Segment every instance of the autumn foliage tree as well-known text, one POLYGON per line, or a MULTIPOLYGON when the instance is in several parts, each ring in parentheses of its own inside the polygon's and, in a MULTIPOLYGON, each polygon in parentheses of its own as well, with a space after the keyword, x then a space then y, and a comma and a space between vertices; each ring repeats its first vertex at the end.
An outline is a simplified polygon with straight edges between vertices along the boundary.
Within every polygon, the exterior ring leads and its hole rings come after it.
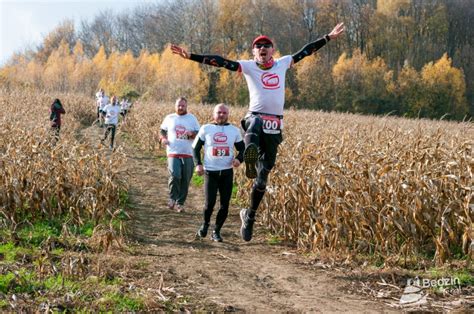
POLYGON ((69 44, 63 40, 59 47, 50 54, 44 68, 44 77, 43 81, 45 86, 50 89, 55 89, 64 92, 68 91, 70 87, 70 79, 74 71, 74 60, 70 52, 69 44))
MULTIPOLYGON (((244 106, 248 104, 249 98, 248 88, 243 75, 241 72, 235 72, 221 69, 219 79, 217 83, 217 92, 219 96, 220 101, 228 103, 228 104, 244 106)), ((248 52, 238 56, 234 54, 231 54, 227 57, 232 60, 243 60, 251 58, 248 52)))
POLYGON ((188 96, 188 100, 200 102, 206 95, 207 80, 200 69, 198 63, 186 61, 183 62, 183 59, 173 54, 170 49, 165 49, 158 60, 157 69, 156 80, 153 86, 153 95, 160 101, 173 101, 178 97, 184 95, 188 96))
POLYGON ((377 114, 385 113, 391 111, 390 100, 390 96, 388 87, 392 79, 392 73, 381 58, 377 58, 371 61, 363 54, 357 50, 351 58, 345 54, 341 55, 332 72, 334 82, 336 98, 335 103, 336 109, 344 111, 377 114))
POLYGON ((424 92, 422 100, 419 105, 421 116, 433 118, 440 118, 447 115, 447 118, 462 119, 468 113, 468 109, 465 97, 465 85, 464 76, 461 70, 453 67, 451 59, 445 54, 436 62, 431 62, 424 66, 421 72, 421 78, 424 88, 424 92))
POLYGON ((403 68, 399 74, 397 79, 394 83, 390 85, 390 90, 399 107, 400 113, 408 117, 417 117, 419 113, 419 108, 423 102, 424 92, 424 87, 421 80, 421 74, 408 64, 405 64, 403 68))
POLYGON ((332 69, 328 63, 324 61, 320 55, 316 54, 316 55, 308 57, 299 62, 296 68, 296 80, 298 88, 297 105, 299 107, 327 110, 328 111, 333 109, 334 99, 334 86, 331 73, 332 69))

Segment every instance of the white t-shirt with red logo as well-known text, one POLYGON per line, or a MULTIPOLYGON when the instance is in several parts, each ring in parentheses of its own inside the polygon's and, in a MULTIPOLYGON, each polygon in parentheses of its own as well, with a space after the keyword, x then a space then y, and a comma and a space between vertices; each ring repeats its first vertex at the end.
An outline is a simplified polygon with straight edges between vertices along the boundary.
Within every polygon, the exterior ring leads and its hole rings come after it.
POLYGON ((175 113, 166 116, 162 124, 161 125, 161 129, 167 131, 167 138, 169 142, 169 145, 167 145, 167 153, 168 157, 192 157, 192 139, 188 138, 187 132, 198 132, 200 126, 196 118, 193 114, 188 113, 184 115, 179 115, 175 113))
POLYGON ((250 101, 249 111, 277 115, 283 115, 283 111, 285 100, 285 79, 286 71, 291 67, 292 55, 287 55, 275 60, 272 68, 265 70, 259 68, 254 60, 238 60, 247 83, 249 89, 250 101))
POLYGON ((204 142, 204 154, 203 165, 205 170, 212 171, 218 171, 232 168, 232 163, 234 159, 234 144, 243 140, 239 128, 229 124, 225 125, 207 124, 202 126, 197 135, 193 144, 194 147, 198 139, 204 142))
POLYGON ((118 118, 120 111, 120 106, 117 104, 114 105, 110 103, 110 104, 107 105, 102 109, 105 114, 105 119, 104 123, 107 124, 112 124, 117 125, 118 123, 118 118))

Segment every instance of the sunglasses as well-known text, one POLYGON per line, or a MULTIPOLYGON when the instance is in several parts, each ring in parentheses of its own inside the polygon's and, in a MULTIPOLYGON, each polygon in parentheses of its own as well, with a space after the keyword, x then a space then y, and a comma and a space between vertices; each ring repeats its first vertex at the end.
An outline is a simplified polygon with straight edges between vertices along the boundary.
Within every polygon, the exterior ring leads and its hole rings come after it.
POLYGON ((268 43, 264 44, 262 44, 258 43, 253 46, 258 49, 259 49, 263 47, 264 48, 270 48, 274 45, 268 43))

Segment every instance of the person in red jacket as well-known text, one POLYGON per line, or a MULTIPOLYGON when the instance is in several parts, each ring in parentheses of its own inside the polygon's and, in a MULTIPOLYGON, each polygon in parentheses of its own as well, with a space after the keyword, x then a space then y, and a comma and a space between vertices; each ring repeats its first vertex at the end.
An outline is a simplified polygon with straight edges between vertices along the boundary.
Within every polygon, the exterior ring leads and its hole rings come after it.
POLYGON ((51 105, 50 110, 50 121, 52 130, 56 141, 59 139, 59 134, 61 126, 61 115, 66 113, 60 100, 59 99, 55 99, 51 105))

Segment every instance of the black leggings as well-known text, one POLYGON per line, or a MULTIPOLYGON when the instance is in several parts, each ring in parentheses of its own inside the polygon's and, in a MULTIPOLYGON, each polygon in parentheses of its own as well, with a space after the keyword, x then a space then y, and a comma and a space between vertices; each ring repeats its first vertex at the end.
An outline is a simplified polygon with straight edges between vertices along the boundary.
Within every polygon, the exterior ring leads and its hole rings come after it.
POLYGON ((282 134, 267 134, 263 132, 263 121, 260 115, 252 114, 242 121, 242 126, 245 132, 244 140, 246 148, 251 143, 257 144, 259 157, 257 163, 257 177, 255 180, 255 185, 264 190, 266 186, 269 174, 275 165, 278 147, 283 140, 282 134))
POLYGON ((104 136, 104 140, 106 140, 108 136, 109 132, 111 132, 111 136, 110 147, 112 147, 114 146, 114 142, 116 130, 116 125, 114 124, 106 124, 106 128, 104 136))
POLYGON ((220 229, 223 225, 228 215, 229 204, 232 193, 233 181, 233 168, 220 171, 205 171, 205 178, 204 187, 206 200, 205 203, 205 207, 203 212, 205 224, 209 224, 217 197, 217 193, 219 190, 220 200, 220 207, 216 219, 216 228, 220 229))

